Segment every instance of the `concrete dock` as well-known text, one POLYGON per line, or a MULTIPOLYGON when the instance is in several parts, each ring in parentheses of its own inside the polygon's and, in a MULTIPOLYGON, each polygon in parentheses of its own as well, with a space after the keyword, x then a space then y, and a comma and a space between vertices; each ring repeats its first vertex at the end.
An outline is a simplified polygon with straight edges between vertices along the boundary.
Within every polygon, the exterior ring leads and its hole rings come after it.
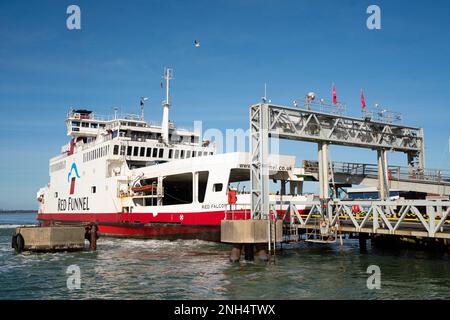
POLYGON ((20 227, 16 228, 15 233, 12 238, 12 246, 17 252, 28 251, 64 251, 83 250, 85 247, 85 227, 81 226, 52 226, 48 227, 30 226, 26 227, 20 227))

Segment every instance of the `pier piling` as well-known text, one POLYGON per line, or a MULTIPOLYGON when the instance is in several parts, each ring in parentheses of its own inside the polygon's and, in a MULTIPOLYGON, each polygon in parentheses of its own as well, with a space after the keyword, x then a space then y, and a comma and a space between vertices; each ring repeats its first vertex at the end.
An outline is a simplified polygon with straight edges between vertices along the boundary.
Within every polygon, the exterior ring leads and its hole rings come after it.
POLYGON ((234 244, 230 254, 230 262, 236 263, 234 262, 239 262, 241 254, 242 246, 241 244, 234 244))
POLYGON ((254 259, 254 245, 252 244, 245 244, 244 247, 245 260, 248 261, 253 261, 254 259))
POLYGON ((367 250, 367 234, 363 233, 359 233, 359 241, 360 251, 362 252, 366 252, 367 250))
POLYGON ((92 251, 96 251, 97 246, 98 232, 98 227, 96 224, 92 224, 91 226, 90 233, 90 250, 92 251))
POLYGON ((267 262, 269 259, 269 257, 267 249, 267 245, 265 244, 256 244, 256 254, 257 258, 261 261, 267 262))

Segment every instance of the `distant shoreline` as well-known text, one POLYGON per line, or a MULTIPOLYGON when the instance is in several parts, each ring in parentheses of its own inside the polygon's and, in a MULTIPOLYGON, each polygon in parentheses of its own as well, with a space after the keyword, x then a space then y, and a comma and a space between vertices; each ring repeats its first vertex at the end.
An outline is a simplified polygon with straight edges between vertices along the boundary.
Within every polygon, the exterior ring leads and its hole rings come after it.
POLYGON ((37 210, 0 210, 0 214, 4 214, 19 213, 19 214, 22 213, 37 213, 37 210))

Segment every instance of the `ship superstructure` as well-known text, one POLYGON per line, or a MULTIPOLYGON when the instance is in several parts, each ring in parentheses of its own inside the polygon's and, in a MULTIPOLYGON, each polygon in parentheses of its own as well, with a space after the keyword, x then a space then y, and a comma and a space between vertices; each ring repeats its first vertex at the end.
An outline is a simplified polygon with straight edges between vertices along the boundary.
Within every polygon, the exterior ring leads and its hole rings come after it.
MULTIPOLYGON (((38 192, 39 207, 38 219, 44 224, 63 224, 96 223, 101 233, 120 236, 168 238, 198 238, 212 240, 219 240, 220 221, 231 215, 235 218, 250 218, 250 196, 248 184, 250 179, 249 154, 241 152, 218 154, 211 143, 202 140, 199 133, 192 130, 177 128, 169 119, 169 89, 172 73, 170 69, 165 69, 166 98, 163 102, 163 122, 158 124, 145 121, 143 110, 144 99, 141 98, 142 115, 120 115, 116 113, 110 117, 102 117, 87 109, 71 109, 66 117, 67 134, 71 139, 61 150, 61 154, 51 159, 49 165, 50 183, 38 192), (235 200, 230 202, 230 190, 235 196, 235 200)), ((291 182, 291 190, 282 200, 306 200, 299 192, 300 181, 293 173, 296 157, 278 156, 272 161, 271 178, 291 182)), ((272 195, 273 199, 281 199, 279 195, 272 195)))

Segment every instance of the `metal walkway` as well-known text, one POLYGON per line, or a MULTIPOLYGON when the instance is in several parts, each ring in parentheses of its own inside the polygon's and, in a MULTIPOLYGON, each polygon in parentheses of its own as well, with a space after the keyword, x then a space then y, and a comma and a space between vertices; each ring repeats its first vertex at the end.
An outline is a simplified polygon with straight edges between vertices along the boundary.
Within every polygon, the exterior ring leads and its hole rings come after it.
MULTIPOLYGON (((422 192, 430 194, 445 195, 450 195, 450 171, 433 169, 421 169, 410 167, 394 166, 388 165, 388 173, 389 189, 395 189, 422 192)), ((344 162, 332 162, 330 166, 332 175, 336 184, 361 184, 376 187, 378 186, 378 175, 379 169, 377 165, 373 164, 354 163, 344 162)), ((318 161, 304 160, 302 164, 303 172, 302 176, 311 178, 317 182, 319 179, 319 165, 318 161)))

